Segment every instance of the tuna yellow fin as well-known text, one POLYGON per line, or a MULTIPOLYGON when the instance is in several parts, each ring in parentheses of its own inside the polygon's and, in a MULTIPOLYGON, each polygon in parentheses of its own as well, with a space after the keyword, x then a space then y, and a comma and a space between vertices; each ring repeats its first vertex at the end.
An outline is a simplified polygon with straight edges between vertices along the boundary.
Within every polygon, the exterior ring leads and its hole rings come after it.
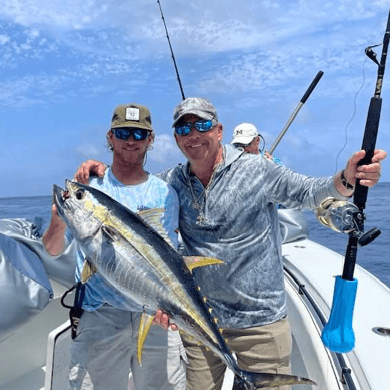
POLYGON ((80 277, 82 285, 83 284, 87 283, 89 279, 93 276, 94 273, 96 273, 97 269, 88 258, 85 258, 80 277))
POLYGON ((148 333, 153 323, 154 316, 151 316, 145 313, 142 313, 139 327, 138 338, 138 350, 137 348, 138 356, 138 360, 140 366, 141 364, 142 350, 148 333))
POLYGON ((183 258, 189 270, 191 271, 195 268, 211 265, 219 264, 223 264, 225 263, 221 260, 215 258, 209 257, 189 256, 188 256, 183 257, 183 258))
POLYGON ((156 230, 159 235, 163 237, 166 242, 171 246, 174 247, 174 246, 171 240, 161 222, 161 219, 163 214, 165 210, 164 208, 153 208, 155 209, 151 209, 140 211, 137 214, 149 225, 156 230))

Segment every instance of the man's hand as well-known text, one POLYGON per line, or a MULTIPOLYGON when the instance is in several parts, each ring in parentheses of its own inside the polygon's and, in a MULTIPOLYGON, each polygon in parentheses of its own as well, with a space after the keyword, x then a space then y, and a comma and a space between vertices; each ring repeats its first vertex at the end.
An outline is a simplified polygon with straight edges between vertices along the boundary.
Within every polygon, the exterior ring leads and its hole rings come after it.
POLYGON ((52 204, 51 211, 52 215, 49 227, 44 234, 42 238, 42 242, 45 249, 51 256, 56 256, 62 253, 65 248, 65 240, 64 236, 66 228, 66 225, 59 215, 56 205, 52 204))
POLYGON ((92 176, 103 177, 105 171, 107 167, 106 165, 98 161, 93 160, 89 160, 85 162, 81 164, 81 165, 78 169, 75 175, 75 180, 80 183, 84 184, 88 184, 89 182, 89 177, 92 176))
POLYGON ((161 310, 158 310, 154 318, 153 323, 154 324, 161 326, 162 328, 167 330, 169 326, 170 329, 177 332, 178 328, 176 324, 170 323, 170 317, 165 313, 161 310))
POLYGON ((358 166, 359 161, 364 157, 366 152, 362 150, 356 153, 348 160, 347 167, 344 172, 345 177, 348 183, 355 185, 357 179, 359 179, 361 185, 369 187, 373 187, 378 182, 381 175, 381 162, 386 158, 387 154, 384 150, 375 150, 371 162, 371 164, 358 166))

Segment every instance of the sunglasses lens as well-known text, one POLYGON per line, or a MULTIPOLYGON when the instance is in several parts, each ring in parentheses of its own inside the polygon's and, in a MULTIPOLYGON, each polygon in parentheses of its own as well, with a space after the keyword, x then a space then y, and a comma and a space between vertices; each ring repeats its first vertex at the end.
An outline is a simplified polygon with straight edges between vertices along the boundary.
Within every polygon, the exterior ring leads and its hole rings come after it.
POLYGON ((113 129, 114 135, 115 135, 117 139, 126 140, 130 137, 131 133, 129 129, 119 128, 115 129, 113 129))
POLYGON ((144 140, 146 139, 148 135, 148 131, 147 130, 139 129, 132 129, 133 131, 133 135, 134 139, 138 141, 139 140, 144 140))
POLYGON ((194 123, 195 128, 199 131, 202 132, 206 132, 210 130, 213 126, 212 125, 212 121, 210 120, 205 120, 201 121, 198 121, 194 123))
POLYGON ((122 140, 128 140, 132 135, 135 141, 137 141, 146 139, 148 135, 148 131, 143 129, 127 128, 117 128, 112 130, 116 138, 122 140))
POLYGON ((185 136, 189 134, 190 134, 191 130, 191 125, 185 124, 184 125, 180 125, 175 127, 175 132, 176 134, 181 136, 185 136))

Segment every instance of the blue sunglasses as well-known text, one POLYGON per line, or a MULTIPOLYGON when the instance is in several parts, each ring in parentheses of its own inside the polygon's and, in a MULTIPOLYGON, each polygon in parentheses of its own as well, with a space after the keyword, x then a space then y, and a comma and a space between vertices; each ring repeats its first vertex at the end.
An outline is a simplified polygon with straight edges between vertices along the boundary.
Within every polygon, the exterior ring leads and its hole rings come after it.
POLYGON ((197 122, 191 123, 188 122, 175 126, 175 133, 178 135, 182 136, 186 136, 190 134, 192 127, 194 127, 197 131, 202 132, 206 132, 210 130, 210 129, 214 127, 212 121, 213 120, 198 120, 197 122))
POLYGON ((149 131, 144 129, 134 128, 113 128, 115 129, 111 129, 112 133, 114 134, 117 139, 124 140, 128 140, 131 136, 137 141, 145 140, 148 137, 149 131))

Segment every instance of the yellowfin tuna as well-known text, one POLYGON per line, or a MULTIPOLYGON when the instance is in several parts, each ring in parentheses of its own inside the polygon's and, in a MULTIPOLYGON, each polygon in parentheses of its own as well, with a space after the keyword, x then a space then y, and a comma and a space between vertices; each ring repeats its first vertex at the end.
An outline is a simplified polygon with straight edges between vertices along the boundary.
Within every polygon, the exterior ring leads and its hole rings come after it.
POLYGON ((97 189, 66 180, 66 191, 54 185, 53 194, 58 211, 84 252, 87 259, 82 274, 83 281, 87 282, 89 276, 97 271, 119 290, 145 308, 139 328, 138 345, 138 355, 140 361, 143 344, 151 325, 154 314, 160 309, 167 313, 178 327, 191 335, 216 353, 236 375, 236 389, 249 390, 267 387, 275 387, 284 385, 303 384, 312 385, 316 383, 305 378, 287 375, 248 372, 239 368, 217 326, 218 319, 213 317, 211 311, 194 282, 191 272, 193 268, 217 264, 224 265, 221 260, 212 258, 192 257, 183 258, 177 253, 160 223, 161 209, 148 210, 136 214, 97 189))

